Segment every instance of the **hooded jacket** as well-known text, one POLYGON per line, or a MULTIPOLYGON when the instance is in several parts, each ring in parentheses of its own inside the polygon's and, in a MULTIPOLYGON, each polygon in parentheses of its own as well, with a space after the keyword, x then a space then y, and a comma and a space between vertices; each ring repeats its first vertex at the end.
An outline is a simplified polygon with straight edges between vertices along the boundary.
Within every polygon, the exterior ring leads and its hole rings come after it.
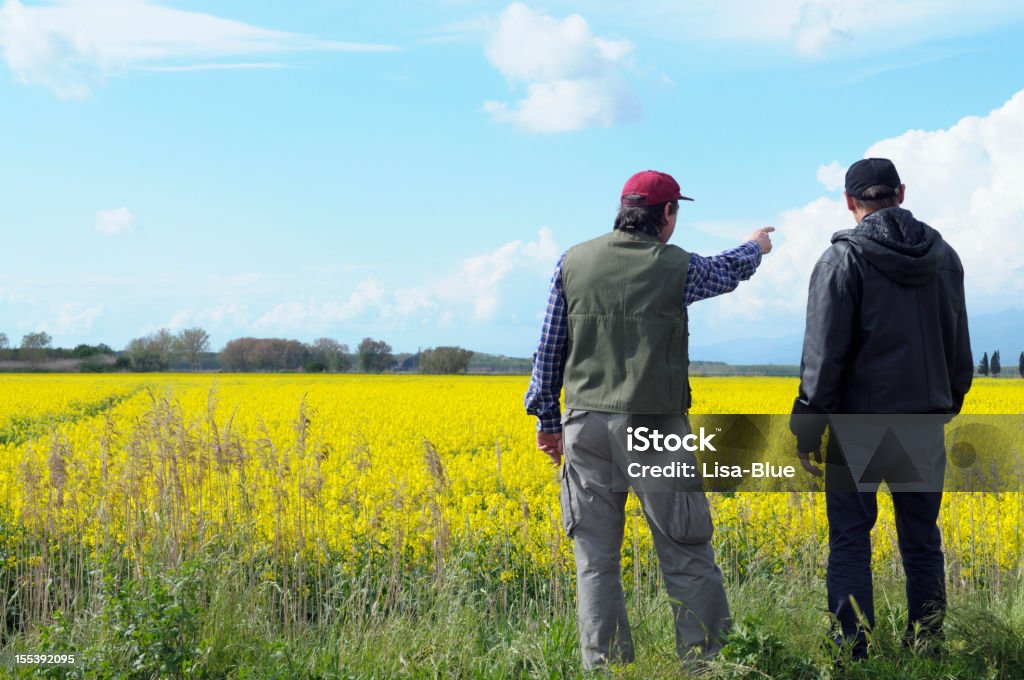
POLYGON ((963 269, 957 254, 934 228, 916 219, 910 211, 898 207, 880 210, 866 216, 856 228, 834 233, 831 246, 817 262, 810 280, 799 395, 794 404, 791 424, 801 452, 817 449, 826 424, 824 414, 885 413, 915 414, 928 413, 958 414, 972 382, 973 372, 963 281, 963 269))

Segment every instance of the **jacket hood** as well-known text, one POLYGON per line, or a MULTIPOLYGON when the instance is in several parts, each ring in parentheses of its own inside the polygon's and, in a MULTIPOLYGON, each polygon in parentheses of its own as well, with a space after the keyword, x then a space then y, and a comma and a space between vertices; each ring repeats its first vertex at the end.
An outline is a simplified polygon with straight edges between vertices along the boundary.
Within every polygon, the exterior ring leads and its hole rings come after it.
POLYGON ((854 228, 841 231, 833 235, 832 243, 842 240, 848 241, 853 248, 887 277, 900 285, 909 286, 925 285, 935 277, 944 256, 944 242, 939 232, 915 218, 910 211, 897 207, 880 210, 867 216, 854 228))

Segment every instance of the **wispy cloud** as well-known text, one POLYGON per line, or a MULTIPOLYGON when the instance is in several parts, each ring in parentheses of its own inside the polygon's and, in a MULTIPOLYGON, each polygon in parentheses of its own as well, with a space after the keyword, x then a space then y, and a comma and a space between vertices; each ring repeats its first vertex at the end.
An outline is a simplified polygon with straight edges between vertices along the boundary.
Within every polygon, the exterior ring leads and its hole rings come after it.
POLYGON ((116 209, 96 212, 95 229, 106 236, 112 236, 133 231, 135 224, 135 217, 127 207, 121 207, 116 209))
POLYGON ((280 302, 256 319, 252 326, 261 331, 298 333, 323 331, 340 324, 359 323, 372 324, 376 327, 401 325, 410 322, 433 324, 464 323, 487 323, 499 318, 505 303, 518 296, 509 295, 510 281, 521 275, 543 279, 548 277, 560 251, 551 231, 542 227, 533 241, 514 240, 484 254, 465 258, 443 277, 420 281, 415 287, 393 287, 373 277, 362 280, 346 299, 333 301, 313 300, 280 302))
POLYGON ((246 70, 277 69, 284 68, 285 64, 270 62, 254 62, 250 63, 217 63, 195 64, 175 66, 143 66, 137 67, 137 70, 159 73, 194 72, 199 71, 224 70, 246 70))
POLYGON ((817 56, 821 54, 827 49, 840 45, 853 39, 852 29, 842 28, 830 8, 822 2, 809 2, 800 5, 798 18, 792 25, 792 36, 795 47, 800 54, 807 56, 817 56))
POLYGON ((89 306, 78 303, 67 303, 61 307, 54 323, 48 326, 56 333, 63 335, 84 335, 91 332, 95 321, 103 312, 104 306, 100 304, 89 306))
MULTIPOLYGON (((212 325, 216 326, 227 325, 238 327, 244 326, 251 318, 248 307, 243 304, 234 302, 209 306, 197 311, 190 308, 183 309, 175 313, 167 324, 163 326, 173 330, 177 330, 194 325, 212 325)), ((153 327, 149 332, 160 327, 153 327)))
POLYGON ((560 20, 515 2, 503 11, 486 51, 488 59, 511 83, 526 85, 526 96, 513 103, 492 100, 484 103, 484 110, 499 122, 509 122, 534 133, 558 133, 592 127, 606 127, 639 117, 640 106, 623 73, 623 67, 634 46, 629 41, 605 39, 594 35, 585 19, 577 13, 560 20))
POLYGON ((60 0, 52 4, 26 6, 19 0, 7 0, 0 10, 0 48, 10 70, 21 83, 47 86, 62 98, 82 98, 114 72, 130 69, 165 70, 206 70, 212 68, 267 68, 266 64, 256 65, 252 62, 232 64, 230 60, 253 55, 309 51, 387 51, 397 49, 389 45, 335 41, 258 27, 242 22, 205 13, 175 9, 144 0, 60 0))
MULTIPOLYGON (((782 49, 802 59, 820 59, 887 55, 902 49, 952 37, 974 35, 1024 19, 1024 5, 1016 0, 979 0, 969 3, 958 0, 728 0, 679 2, 675 0, 652 0, 640 3, 587 2, 588 12, 601 13, 605 22, 613 21, 632 28, 662 33, 683 44, 714 43, 782 49)), ((756 48, 733 52, 729 58, 763 60, 766 54, 756 48)))
POLYGON ((439 44, 477 42, 484 40, 486 36, 494 31, 496 23, 493 16, 478 16, 431 29, 423 33, 424 37, 417 41, 423 44, 439 44))
POLYGON ((358 284, 347 300, 341 302, 333 301, 319 303, 314 300, 303 302, 292 301, 278 304, 258 318, 253 325, 258 330, 273 330, 277 329, 294 330, 312 327, 316 328, 348 321, 365 316, 376 317, 387 304, 387 297, 381 283, 374 279, 366 279, 358 284))

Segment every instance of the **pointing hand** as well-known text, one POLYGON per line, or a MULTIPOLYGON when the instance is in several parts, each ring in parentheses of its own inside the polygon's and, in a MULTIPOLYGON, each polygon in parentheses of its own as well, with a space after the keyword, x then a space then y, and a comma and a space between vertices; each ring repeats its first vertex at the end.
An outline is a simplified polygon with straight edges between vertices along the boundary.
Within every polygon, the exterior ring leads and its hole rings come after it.
POLYGON ((773 245, 769 234, 775 231, 774 226, 767 226, 756 230, 749 235, 746 240, 753 241, 759 246, 762 254, 769 253, 772 249, 773 245))

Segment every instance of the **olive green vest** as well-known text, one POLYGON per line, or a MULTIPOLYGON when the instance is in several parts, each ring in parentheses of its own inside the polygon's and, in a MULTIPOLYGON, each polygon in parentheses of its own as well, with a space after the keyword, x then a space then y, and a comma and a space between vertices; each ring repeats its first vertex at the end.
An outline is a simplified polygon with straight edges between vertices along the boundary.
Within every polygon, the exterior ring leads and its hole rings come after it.
POLYGON ((683 412, 689 407, 688 367, 688 330, 684 291, 690 255, 679 247, 661 243, 656 237, 632 231, 616 231, 572 247, 565 255, 560 269, 568 316, 567 358, 563 382, 566 408, 636 414, 671 414, 683 412))

